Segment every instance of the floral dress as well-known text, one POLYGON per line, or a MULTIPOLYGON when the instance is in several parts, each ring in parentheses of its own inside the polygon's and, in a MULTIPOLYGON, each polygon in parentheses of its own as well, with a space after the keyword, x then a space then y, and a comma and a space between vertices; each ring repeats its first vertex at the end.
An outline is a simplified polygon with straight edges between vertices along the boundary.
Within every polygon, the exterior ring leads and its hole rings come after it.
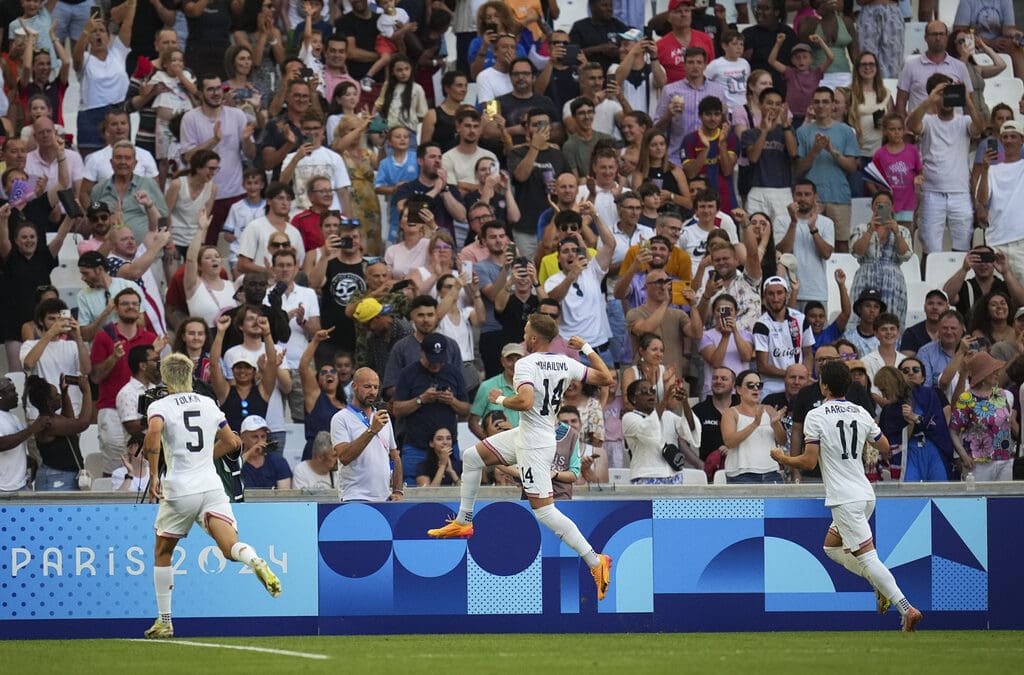
POLYGON ((348 152, 342 154, 351 182, 349 190, 351 200, 357 213, 346 215, 360 219, 360 231, 365 253, 371 255, 381 255, 381 215, 378 197, 374 190, 375 171, 370 161, 370 150, 361 148, 358 159, 354 159, 348 152))
POLYGON ((1014 450, 1011 436, 1012 394, 1005 389, 993 389, 991 396, 982 398, 970 391, 963 392, 954 403, 949 428, 961 434, 963 446, 975 461, 987 462, 1008 460, 1013 457, 1014 450))
MULTIPOLYGON (((857 298, 864 289, 877 289, 887 306, 886 311, 902 318, 906 316, 907 296, 906 282, 900 266, 912 256, 914 252, 910 248, 902 255, 897 254, 896 235, 890 231, 884 242, 880 242, 877 232, 872 234, 865 254, 855 257, 860 266, 857 270, 850 293, 850 298, 857 298)), ((853 227, 850 238, 851 242, 858 240, 868 228, 869 224, 861 224, 853 227)), ((904 241, 911 242, 911 235, 907 228, 898 226, 904 241)))

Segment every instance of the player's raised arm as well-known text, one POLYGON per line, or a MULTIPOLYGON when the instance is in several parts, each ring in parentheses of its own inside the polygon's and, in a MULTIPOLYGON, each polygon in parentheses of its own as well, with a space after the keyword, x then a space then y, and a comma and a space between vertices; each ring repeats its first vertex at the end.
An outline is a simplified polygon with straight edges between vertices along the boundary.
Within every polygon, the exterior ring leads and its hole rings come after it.
POLYGON ((149 417, 147 431, 143 443, 143 449, 147 457, 149 464, 150 477, 148 491, 151 502, 159 501, 160 497, 159 478, 158 480, 159 459, 161 448, 161 439, 164 422, 163 418, 159 416, 149 417))
POLYGON ((595 350, 579 336, 572 336, 567 344, 570 349, 579 351, 589 358, 590 365, 587 369, 585 383, 596 386, 608 386, 612 384, 614 380, 611 372, 595 350))
POLYGON ((502 395, 502 390, 498 389, 491 389, 488 395, 488 399, 490 402, 511 410, 521 411, 520 412, 532 409, 534 402, 535 390, 532 384, 528 383, 524 383, 519 386, 515 395, 507 397, 502 395))

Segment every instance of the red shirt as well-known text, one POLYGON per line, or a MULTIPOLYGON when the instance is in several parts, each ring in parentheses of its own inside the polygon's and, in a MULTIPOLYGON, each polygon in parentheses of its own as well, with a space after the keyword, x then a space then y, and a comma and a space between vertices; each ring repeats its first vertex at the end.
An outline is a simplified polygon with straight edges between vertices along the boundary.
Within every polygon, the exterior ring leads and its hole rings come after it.
POLYGON ((130 339, 123 336, 117 329, 117 324, 113 323, 96 333, 92 346, 90 360, 93 365, 100 363, 110 356, 114 350, 115 342, 108 331, 112 331, 116 335, 116 339, 125 343, 124 349, 125 355, 117 361, 108 375, 99 385, 99 396, 97 402, 97 409, 107 409, 116 407, 116 397, 118 393, 128 382, 132 375, 128 361, 128 354, 134 346, 151 344, 158 338, 153 332, 139 327, 134 337, 130 339))
POLYGON ((320 228, 320 214, 316 213, 309 209, 307 209, 297 214, 292 220, 291 224, 298 229, 302 237, 304 247, 307 254, 312 251, 326 244, 320 228))
MULTIPOLYGON (((686 75, 684 67, 684 55, 685 49, 672 32, 657 41, 656 46, 659 60, 666 73, 668 83, 684 79, 686 75)), ((710 63, 715 57, 715 51, 712 39, 708 34, 695 29, 691 29, 690 47, 700 47, 704 49, 707 55, 706 63, 710 63)))

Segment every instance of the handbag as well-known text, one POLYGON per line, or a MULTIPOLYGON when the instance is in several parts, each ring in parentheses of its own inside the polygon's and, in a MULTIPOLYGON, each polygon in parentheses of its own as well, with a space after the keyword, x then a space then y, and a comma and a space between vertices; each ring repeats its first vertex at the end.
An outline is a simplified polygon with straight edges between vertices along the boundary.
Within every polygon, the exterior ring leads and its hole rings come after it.
POLYGON ((664 446, 662 451, 662 455, 666 462, 671 466, 674 471, 679 472, 685 467, 685 457, 682 451, 677 445, 669 443, 664 446))

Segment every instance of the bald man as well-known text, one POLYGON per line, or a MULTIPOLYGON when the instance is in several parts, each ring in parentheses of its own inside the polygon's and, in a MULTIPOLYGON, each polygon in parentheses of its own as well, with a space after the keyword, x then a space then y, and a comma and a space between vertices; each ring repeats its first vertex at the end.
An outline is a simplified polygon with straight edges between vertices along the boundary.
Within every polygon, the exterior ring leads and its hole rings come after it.
POLYGON ((805 364, 792 364, 786 368, 783 379, 784 391, 774 393, 767 396, 762 401, 764 405, 768 405, 785 412, 782 419, 783 426, 789 439, 793 421, 792 413, 793 409, 793 401, 802 388, 810 382, 810 374, 805 364))

